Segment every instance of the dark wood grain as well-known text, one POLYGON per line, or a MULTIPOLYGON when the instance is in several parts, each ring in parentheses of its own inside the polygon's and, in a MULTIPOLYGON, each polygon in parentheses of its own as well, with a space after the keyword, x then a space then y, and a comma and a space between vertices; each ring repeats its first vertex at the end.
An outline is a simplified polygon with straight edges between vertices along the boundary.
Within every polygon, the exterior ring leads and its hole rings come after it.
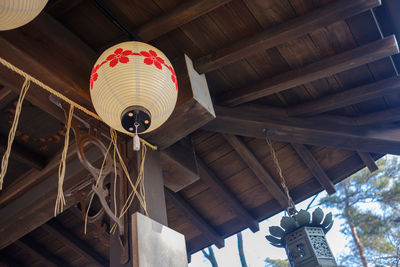
POLYGON ((287 110, 289 116, 309 116, 337 109, 359 103, 365 101, 391 94, 398 94, 400 85, 400 77, 397 76, 362 86, 354 88, 330 95, 311 101, 306 102, 296 106, 289 107, 287 110))
POLYGON ((207 124, 204 129, 223 133, 260 138, 265 138, 262 130, 266 128, 269 132, 272 139, 285 142, 324 146, 336 147, 355 151, 398 154, 400 153, 400 147, 399 130, 396 125, 390 125, 378 127, 360 127, 338 124, 326 119, 317 124, 315 121, 301 118, 280 118, 274 117, 262 112, 262 107, 259 108, 258 112, 249 112, 244 108, 240 107, 234 108, 229 108, 217 106, 215 108, 217 116, 215 120, 207 124))
POLYGON ((231 208, 233 212, 237 214, 240 220, 244 221, 253 232, 258 232, 259 228, 258 222, 253 217, 242 205, 223 183, 209 168, 200 158, 197 158, 199 169, 200 176, 201 180, 209 186, 218 196, 222 198, 224 202, 231 208))
POLYGON ((337 21, 343 20, 354 15, 361 13, 369 9, 377 6, 381 4, 381 0, 370 0, 366 1, 362 0, 353 1, 341 0, 312 11, 306 14, 283 23, 247 38, 241 40, 233 44, 218 50, 200 58, 195 61, 195 68, 201 73, 209 72, 222 67, 225 65, 235 62, 254 54, 262 50, 266 50, 277 46, 316 30, 320 28, 325 27, 337 21))
POLYGON ((21 249, 22 249, 32 256, 38 259, 47 266, 52 267, 56 267, 61 265, 59 264, 65 264, 65 262, 62 262, 48 252, 44 253, 34 245, 29 242, 21 240, 17 240, 14 244, 15 245, 21 249))
POLYGON ((310 170, 314 176, 325 190, 330 194, 334 194, 336 191, 334 186, 331 180, 324 171, 319 164, 308 148, 301 144, 299 144, 291 143, 292 146, 295 150, 304 163, 310 170))
POLYGON ((232 0, 193 0, 191 1, 184 2, 170 11, 152 20, 138 28, 136 32, 142 39, 146 42, 150 41, 179 27, 201 16, 202 16, 215 9, 230 2, 232 0))
POLYGON ((288 206, 288 200, 285 194, 279 185, 275 181, 265 168, 261 164, 255 156, 243 142, 239 137, 232 135, 226 134, 222 134, 227 141, 246 163, 249 167, 254 173, 259 180, 276 200, 278 201, 283 209, 286 209, 288 206))
POLYGON ((164 185, 175 193, 195 182, 199 179, 195 156, 193 147, 181 142, 179 142, 166 149, 161 152, 161 156, 163 171, 164 181, 164 185))
POLYGON ((205 219, 200 216, 198 212, 194 210, 184 198, 177 193, 175 193, 167 188, 165 188, 165 195, 168 201, 170 201, 179 212, 183 215, 196 227, 201 231, 204 236, 206 236, 209 241, 214 244, 219 248, 224 247, 224 239, 205 219))
POLYGON ((377 60, 398 53, 399 51, 396 39, 393 35, 381 40, 373 42, 363 46, 329 57, 303 67, 286 72, 246 87, 237 89, 220 97, 220 103, 225 105, 234 106, 248 102, 298 86, 311 81, 326 77, 330 75, 348 70, 377 60))
POLYGON ((57 239, 73 250, 80 255, 85 258, 90 262, 98 266, 108 266, 108 261, 94 251, 87 245, 81 240, 68 230, 54 220, 42 225, 41 228, 45 230, 57 239))
POLYGON ((366 114, 356 117, 355 120, 358 125, 369 125, 387 123, 395 122, 400 121, 400 107, 389 109, 388 109, 376 112, 366 114))

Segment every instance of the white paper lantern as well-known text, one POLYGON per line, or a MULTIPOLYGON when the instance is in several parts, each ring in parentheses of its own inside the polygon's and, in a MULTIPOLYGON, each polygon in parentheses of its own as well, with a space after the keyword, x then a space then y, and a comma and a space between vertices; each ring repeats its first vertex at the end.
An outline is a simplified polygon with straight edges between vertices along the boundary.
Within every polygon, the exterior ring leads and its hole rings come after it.
POLYGON ((47 3, 47 0, 0 0, 0 29, 1 31, 13 29, 20 27, 28 23, 34 19, 43 9, 47 3))
POLYGON ((150 132, 163 124, 171 114, 176 104, 178 86, 175 72, 170 62, 167 58, 161 51, 154 47, 145 43, 133 41, 118 44, 106 50, 98 59, 92 71, 90 82, 90 89, 92 101, 97 114, 111 127, 123 133, 136 133, 136 126, 139 133, 150 132))

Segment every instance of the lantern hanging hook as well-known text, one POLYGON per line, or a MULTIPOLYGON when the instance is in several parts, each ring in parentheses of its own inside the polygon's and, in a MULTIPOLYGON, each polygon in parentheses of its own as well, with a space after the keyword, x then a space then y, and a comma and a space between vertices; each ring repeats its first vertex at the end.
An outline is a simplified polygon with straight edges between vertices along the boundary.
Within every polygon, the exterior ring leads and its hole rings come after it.
POLYGON ((139 151, 140 149, 140 140, 138 134, 138 128, 140 125, 136 120, 134 123, 135 131, 135 133, 133 139, 133 150, 135 151, 139 151))
POLYGON ((274 149, 271 142, 270 137, 270 131, 267 129, 263 129, 262 131, 264 134, 266 138, 267 145, 268 145, 276 168, 280 179, 281 185, 287 197, 288 205, 287 210, 286 210, 289 216, 296 215, 297 211, 295 207, 295 204, 289 193, 289 190, 286 184, 286 180, 283 176, 282 170, 280 166, 279 162, 274 149))

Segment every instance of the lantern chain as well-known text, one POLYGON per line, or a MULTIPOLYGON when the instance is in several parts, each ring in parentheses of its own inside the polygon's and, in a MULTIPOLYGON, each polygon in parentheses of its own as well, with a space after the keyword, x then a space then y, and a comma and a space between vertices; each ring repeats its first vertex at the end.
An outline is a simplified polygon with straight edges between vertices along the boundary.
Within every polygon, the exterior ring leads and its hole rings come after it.
POLYGON ((295 207, 295 204, 289 193, 289 190, 286 184, 286 180, 285 180, 277 157, 271 141, 269 135, 269 133, 265 128, 264 131, 266 137, 266 141, 268 145, 276 168, 279 176, 281 185, 287 197, 288 203, 287 213, 290 215, 293 215, 297 213, 297 211, 295 207))

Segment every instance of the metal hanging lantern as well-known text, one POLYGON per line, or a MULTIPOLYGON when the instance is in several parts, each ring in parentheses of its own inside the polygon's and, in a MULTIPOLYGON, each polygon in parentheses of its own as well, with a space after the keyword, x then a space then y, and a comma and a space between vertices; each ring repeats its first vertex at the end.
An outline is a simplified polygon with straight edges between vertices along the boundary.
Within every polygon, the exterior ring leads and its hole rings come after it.
POLYGON ((47 3, 47 0, 0 0, 0 31, 11 30, 22 26, 28 23, 34 19, 44 8, 47 3))
POLYGON ((266 239, 275 247, 285 248, 291 267, 316 267, 320 266, 329 267, 337 266, 335 259, 324 235, 333 227, 332 213, 328 213, 325 217, 323 211, 318 207, 312 214, 312 218, 307 211, 301 210, 296 214, 292 216, 285 216, 281 219, 280 226, 273 226, 269 227, 270 235, 266 236, 266 239))
POLYGON ((158 49, 148 44, 135 41, 130 41, 115 45, 104 51, 95 64, 90 77, 90 89, 92 102, 97 113, 107 125, 123 133, 130 134, 146 133, 154 130, 162 125, 168 118, 171 114, 176 104, 178 87, 176 74, 168 58, 158 49))
POLYGON ((325 235, 333 226, 332 213, 328 213, 324 219, 324 213, 319 207, 312 213, 312 217, 307 211, 303 210, 297 211, 293 200, 290 195, 278 160, 269 137, 268 132, 265 128, 263 131, 266 137, 266 141, 270 149, 271 154, 281 182, 281 185, 287 197, 288 203, 287 207, 287 212, 289 216, 285 216, 281 219, 280 226, 273 226, 269 227, 270 235, 265 237, 275 247, 285 248, 291 267, 330 267, 337 266, 335 259, 326 240, 325 235))

